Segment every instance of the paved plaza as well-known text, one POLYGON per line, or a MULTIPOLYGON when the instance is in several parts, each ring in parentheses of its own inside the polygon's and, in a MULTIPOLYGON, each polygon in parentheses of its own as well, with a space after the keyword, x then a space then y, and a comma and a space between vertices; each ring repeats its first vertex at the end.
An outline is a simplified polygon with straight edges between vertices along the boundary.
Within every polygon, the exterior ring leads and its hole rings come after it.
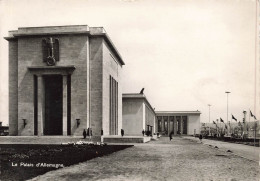
POLYGON ((46 173, 33 179, 34 180, 116 180, 258 180, 259 176, 259 166, 258 162, 244 158, 229 152, 226 152, 225 148, 216 148, 206 143, 201 144, 198 140, 176 137, 170 142, 168 137, 163 137, 159 140, 143 144, 135 144, 135 146, 129 148, 112 154, 107 156, 97 158, 75 165, 46 173))

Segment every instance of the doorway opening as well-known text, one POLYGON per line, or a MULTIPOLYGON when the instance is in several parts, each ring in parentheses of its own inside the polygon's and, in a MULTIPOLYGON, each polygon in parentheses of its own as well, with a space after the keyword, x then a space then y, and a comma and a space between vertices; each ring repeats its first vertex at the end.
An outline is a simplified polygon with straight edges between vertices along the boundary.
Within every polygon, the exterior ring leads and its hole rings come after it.
POLYGON ((45 90, 45 96, 44 94, 45 100, 45 116, 44 125, 43 129, 44 135, 62 135, 62 129, 63 105, 62 100, 63 96, 63 92, 62 88, 63 88, 62 80, 62 76, 60 75, 46 75, 44 76, 45 90))

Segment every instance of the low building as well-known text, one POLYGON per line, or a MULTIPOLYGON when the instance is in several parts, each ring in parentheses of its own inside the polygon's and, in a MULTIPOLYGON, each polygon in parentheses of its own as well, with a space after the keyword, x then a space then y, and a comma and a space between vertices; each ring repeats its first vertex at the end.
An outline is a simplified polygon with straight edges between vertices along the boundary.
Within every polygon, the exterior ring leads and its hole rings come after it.
POLYGON ((200 132, 200 111, 156 111, 156 117, 157 117, 156 121, 156 125, 158 132, 162 135, 170 135, 170 133, 173 133, 173 135, 192 135, 199 134, 200 132))
POLYGON ((132 93, 134 94, 124 94, 122 95, 123 113, 123 123, 122 123, 125 135, 134 136, 141 136, 143 130, 148 135, 152 135, 157 132, 157 130, 155 124, 155 120, 156 118, 154 109, 149 102, 144 94, 132 93))

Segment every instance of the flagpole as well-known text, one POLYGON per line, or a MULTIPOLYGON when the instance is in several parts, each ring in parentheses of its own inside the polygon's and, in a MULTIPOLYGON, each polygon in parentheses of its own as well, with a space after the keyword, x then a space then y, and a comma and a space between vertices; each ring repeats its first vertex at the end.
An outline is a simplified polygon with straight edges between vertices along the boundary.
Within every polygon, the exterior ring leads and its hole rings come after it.
POLYGON ((210 106, 212 105, 208 104, 209 108, 209 137, 210 135, 210 106))
MULTIPOLYGON (((227 95, 227 123, 228 121, 228 94, 232 92, 227 91, 225 92, 227 95)), ((232 131, 231 126, 230 124, 230 131, 232 131)))
POLYGON ((256 121, 254 117, 254 147, 255 147, 256 133, 256 121))

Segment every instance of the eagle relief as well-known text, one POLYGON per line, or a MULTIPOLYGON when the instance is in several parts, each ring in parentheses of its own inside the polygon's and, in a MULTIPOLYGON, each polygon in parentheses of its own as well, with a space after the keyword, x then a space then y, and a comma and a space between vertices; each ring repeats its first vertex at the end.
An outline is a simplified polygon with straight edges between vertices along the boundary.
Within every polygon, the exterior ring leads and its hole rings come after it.
POLYGON ((42 40, 43 57, 43 61, 49 66, 51 66, 55 65, 58 60, 59 62, 59 40, 56 38, 49 37, 42 40))

